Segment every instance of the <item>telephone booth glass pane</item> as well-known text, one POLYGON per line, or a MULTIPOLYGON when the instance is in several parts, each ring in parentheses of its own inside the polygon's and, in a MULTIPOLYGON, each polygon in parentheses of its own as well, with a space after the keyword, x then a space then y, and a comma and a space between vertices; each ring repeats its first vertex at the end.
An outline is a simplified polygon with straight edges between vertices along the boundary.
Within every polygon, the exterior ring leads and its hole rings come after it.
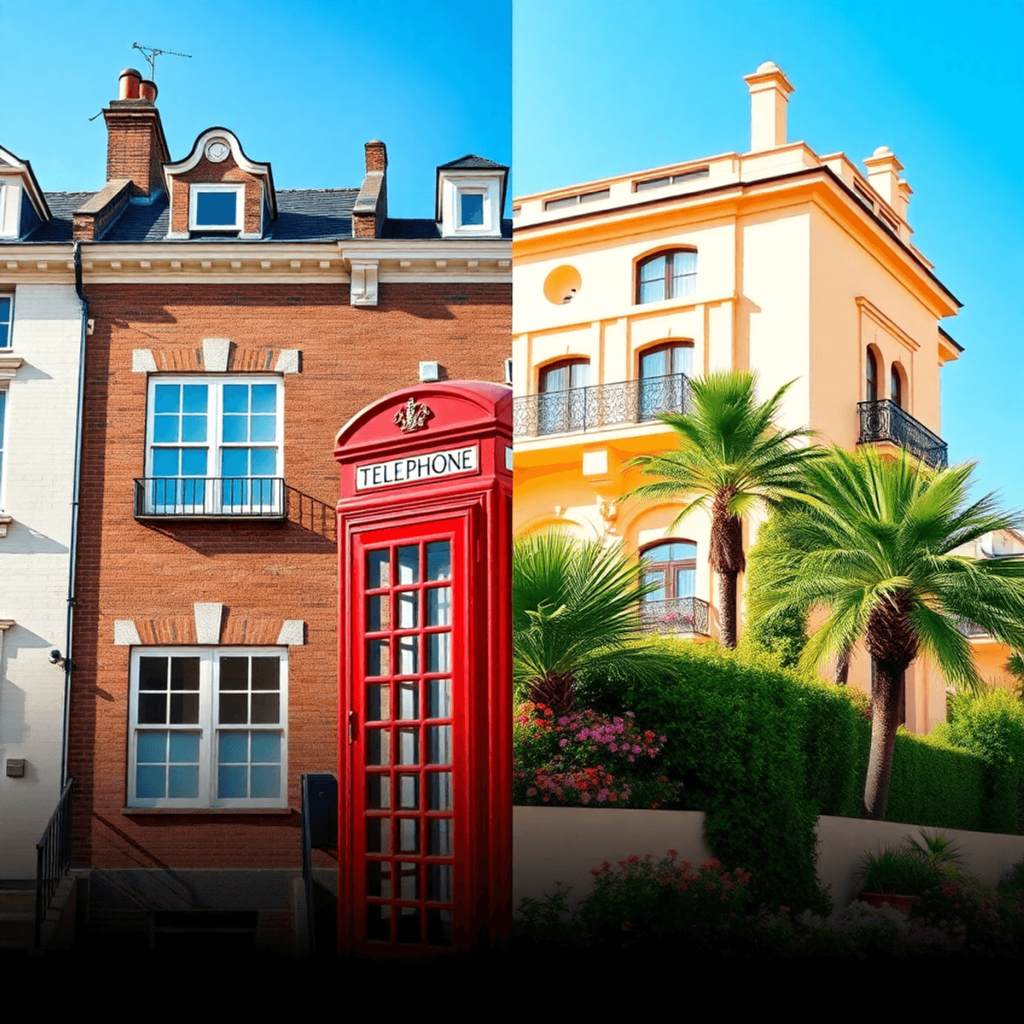
POLYGON ((453 640, 457 593, 453 580, 454 555, 452 538, 408 541, 409 532, 394 531, 402 540, 364 543, 358 553, 363 593, 354 600, 357 651, 355 717, 360 726, 354 751, 358 767, 353 795, 365 800, 363 825, 356 821, 355 838, 365 837, 365 847, 357 853, 358 873, 364 884, 364 934, 368 949, 384 946, 445 947, 452 943, 457 872, 454 862, 454 764, 453 674, 458 672, 453 640))

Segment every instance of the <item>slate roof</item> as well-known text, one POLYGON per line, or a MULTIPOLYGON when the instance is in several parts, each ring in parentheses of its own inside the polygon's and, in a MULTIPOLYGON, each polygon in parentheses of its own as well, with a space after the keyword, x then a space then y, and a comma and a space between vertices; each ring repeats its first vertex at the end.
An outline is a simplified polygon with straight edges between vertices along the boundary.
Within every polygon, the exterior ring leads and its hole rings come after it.
POLYGON ((459 159, 440 165, 437 170, 466 169, 492 169, 509 170, 507 166, 495 162, 472 154, 467 154, 459 159))
MULTIPOLYGON (((408 239, 412 240, 425 239, 441 239, 441 234, 437 222, 427 219, 387 218, 381 236, 385 239, 408 239)), ((501 225, 501 238, 508 239, 512 238, 512 219, 503 219, 501 225)))
MULTIPOLYGON (((262 239, 245 241, 285 242, 330 242, 352 239, 352 210, 359 189, 305 189, 277 191, 278 217, 268 225, 268 231, 262 239)), ((169 221, 169 206, 165 195, 161 195, 153 204, 130 203, 99 241, 118 243, 160 242, 173 244, 176 240, 166 238, 169 221)), ((0 244, 45 243, 71 243, 73 212, 82 207, 94 193, 88 192, 46 193, 53 219, 41 225, 26 238, 19 240, 0 240, 0 244)), ((440 239, 438 225, 431 219, 388 218, 381 236, 388 239, 440 239)), ((186 241, 225 242, 224 236, 193 237, 186 241)), ((508 239, 512 234, 512 220, 502 220, 502 237, 508 239)))

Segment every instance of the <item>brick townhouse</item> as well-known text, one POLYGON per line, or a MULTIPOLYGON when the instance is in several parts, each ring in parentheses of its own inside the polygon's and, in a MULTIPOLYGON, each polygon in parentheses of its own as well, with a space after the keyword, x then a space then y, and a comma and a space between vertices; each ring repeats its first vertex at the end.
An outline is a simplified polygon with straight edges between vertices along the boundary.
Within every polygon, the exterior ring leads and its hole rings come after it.
POLYGON ((506 381, 511 325, 510 223, 502 218, 508 168, 471 155, 436 168, 436 210, 422 220, 387 217, 387 149, 380 140, 366 143, 366 174, 360 187, 278 191, 269 162, 251 159, 231 130, 215 126, 199 133, 190 151, 173 160, 162 129, 154 85, 128 69, 104 114, 108 136, 107 183, 98 193, 48 195, 52 217, 45 239, 69 284, 75 265, 88 309, 82 424, 82 467, 67 774, 75 779, 74 863, 90 869, 88 910, 91 941, 127 934, 157 945, 198 939, 206 925, 228 928, 242 946, 284 949, 293 941, 295 881, 300 862, 300 774, 336 768, 338 564, 334 507, 339 489, 333 438, 351 417, 386 393, 429 379, 506 381))

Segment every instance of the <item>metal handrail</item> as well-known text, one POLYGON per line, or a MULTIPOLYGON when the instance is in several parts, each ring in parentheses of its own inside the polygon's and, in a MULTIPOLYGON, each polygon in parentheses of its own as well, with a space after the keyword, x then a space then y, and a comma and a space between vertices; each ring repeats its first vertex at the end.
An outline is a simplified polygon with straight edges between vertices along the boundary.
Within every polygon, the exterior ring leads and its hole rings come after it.
POLYGON ((709 603, 697 597, 678 597, 661 600, 643 600, 639 606, 640 627, 646 630, 657 630, 676 633, 690 633, 709 637, 710 608, 709 603))
POLYGON ((692 406, 692 389, 690 379, 684 374, 680 373, 609 384, 536 394, 516 398, 513 402, 513 434, 518 437, 535 437, 561 433, 580 432, 618 425, 654 421, 661 412, 686 413, 692 406))
POLYGON ((905 448, 917 457, 934 468, 941 469, 948 465, 948 446, 942 439, 901 408, 891 398, 858 403, 860 426, 860 443, 888 441, 905 448))
POLYGON ((161 517, 166 518, 283 518, 287 512, 284 479, 279 477, 196 477, 192 478, 135 478, 134 513, 135 518, 161 517))
POLYGON ((37 863, 34 937, 34 946, 41 947, 42 922, 51 904, 53 896, 70 867, 71 858, 73 791, 74 779, 69 779, 62 791, 55 810, 36 846, 37 863))

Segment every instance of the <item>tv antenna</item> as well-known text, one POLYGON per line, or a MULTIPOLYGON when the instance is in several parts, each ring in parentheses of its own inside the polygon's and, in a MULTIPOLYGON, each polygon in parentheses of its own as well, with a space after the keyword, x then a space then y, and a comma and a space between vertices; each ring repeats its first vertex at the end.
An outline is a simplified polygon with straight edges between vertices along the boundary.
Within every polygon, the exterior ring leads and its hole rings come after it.
POLYGON ((192 55, 177 52, 153 47, 145 46, 133 41, 132 47, 141 51, 150 68, 150 80, 155 81, 155 60, 158 55, 174 55, 191 59, 192 55))

